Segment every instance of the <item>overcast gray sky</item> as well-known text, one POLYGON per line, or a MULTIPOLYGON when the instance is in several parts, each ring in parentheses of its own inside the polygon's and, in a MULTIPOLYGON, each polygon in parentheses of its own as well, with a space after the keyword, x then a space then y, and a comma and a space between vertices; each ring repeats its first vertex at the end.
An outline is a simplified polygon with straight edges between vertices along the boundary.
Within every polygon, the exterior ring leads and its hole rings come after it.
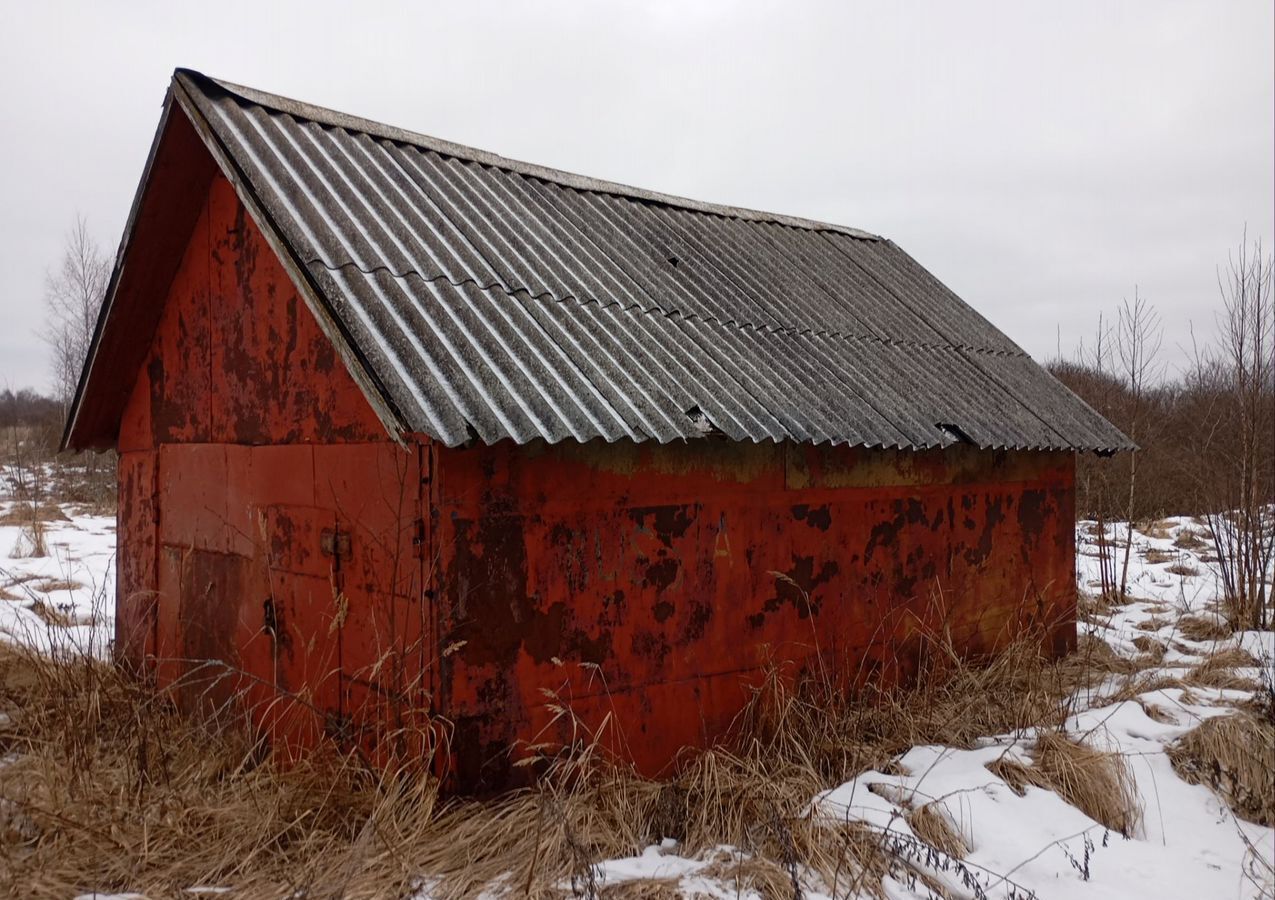
POLYGON ((439 3, 66 3, 0 2, 0 387, 49 386, 46 355, 38 339, 45 270, 57 264, 65 234, 78 212, 113 254, 147 153, 171 70, 180 66, 522 159, 676 194, 848 224, 891 237, 1037 358, 1051 356, 1060 338, 1065 353, 1136 286, 1162 311, 1169 351, 1189 342, 1189 325, 1211 332, 1218 293, 1214 271, 1247 231, 1270 245, 1275 228, 1275 24, 1272 0, 1030 3, 601 2, 439 3))

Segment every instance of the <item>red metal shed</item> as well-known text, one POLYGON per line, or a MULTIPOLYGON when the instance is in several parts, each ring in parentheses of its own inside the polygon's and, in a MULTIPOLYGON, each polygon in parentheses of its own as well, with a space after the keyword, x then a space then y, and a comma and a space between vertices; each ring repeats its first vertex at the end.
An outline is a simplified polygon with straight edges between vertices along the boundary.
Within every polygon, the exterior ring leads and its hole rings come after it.
POLYGON ((501 787, 530 743, 566 737, 547 699, 556 696, 590 727, 611 716, 608 744, 649 773, 662 771, 682 747, 708 744, 726 729, 769 659, 800 669, 817 655, 840 678, 894 678, 915 666, 921 633, 943 627, 969 652, 992 649, 1031 622, 1055 622, 1053 650, 1073 643, 1073 453, 1125 449, 1129 441, 891 242, 854 229, 691 201, 545 169, 178 70, 170 88, 64 440, 72 449, 116 447, 120 460, 117 654, 189 703, 250 710, 279 746, 306 746, 325 737, 386 751, 387 734, 433 723, 445 738, 435 763, 457 789, 501 787))

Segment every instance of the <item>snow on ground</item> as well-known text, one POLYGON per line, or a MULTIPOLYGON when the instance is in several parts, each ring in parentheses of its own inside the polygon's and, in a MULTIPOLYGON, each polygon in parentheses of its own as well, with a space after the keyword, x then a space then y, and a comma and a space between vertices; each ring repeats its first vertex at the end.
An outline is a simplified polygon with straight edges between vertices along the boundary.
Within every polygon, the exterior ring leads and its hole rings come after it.
POLYGON ((14 522, 26 519, 20 507, 12 501, 0 501, 0 640, 17 641, 46 650, 58 649, 77 650, 107 656, 113 634, 115 577, 115 516, 86 515, 71 507, 62 507, 63 518, 43 523, 46 556, 32 556, 31 526, 14 522))
MULTIPOLYGON (((1238 821, 1211 790, 1180 780, 1170 765, 1165 747, 1207 717, 1228 714, 1226 702, 1244 698, 1245 692, 1194 686, 1153 690, 1125 702, 1110 703, 1100 690, 1079 698, 1067 731, 1098 747, 1119 751, 1130 758, 1144 810, 1141 824, 1129 838, 1111 832, 1049 791, 1029 786, 1021 797, 986 766, 1002 757, 1025 760, 1034 734, 992 736, 973 749, 916 746, 899 759, 899 775, 870 771, 812 800, 818 814, 860 820, 891 835, 903 847, 916 847, 904 816, 906 807, 938 800, 971 849, 963 861, 955 861, 927 849, 920 862, 957 897, 1050 898, 1248 898, 1262 893, 1243 873, 1253 851, 1275 860, 1275 830, 1238 821)), ((105 653, 113 626, 114 519, 65 511, 66 520, 47 523, 48 557, 28 558, 29 540, 17 525, 0 525, 0 639, 28 641, 42 648, 75 647, 105 653)), ((1195 641, 1179 631, 1183 614, 1215 619, 1219 580, 1197 522, 1178 517, 1134 533, 1129 575, 1130 602, 1081 623, 1080 631, 1106 642, 1119 655, 1134 659, 1154 640, 1165 647, 1159 671, 1180 675, 1218 650, 1241 646, 1270 668, 1275 657, 1275 633, 1247 632, 1217 640, 1195 641)), ((738 898, 737 888, 709 878, 710 861, 682 858, 668 841, 635 857, 604 862, 594 872, 602 885, 652 878, 680 888, 686 895, 738 898)), ((1080 587, 1095 593, 1099 580, 1095 525, 1081 522, 1077 530, 1077 574, 1080 587)), ((907 900, 932 896, 923 886, 888 879, 885 888, 890 897, 907 900)), ((1108 529, 1107 538, 1121 545, 1128 533, 1120 523, 1108 529)), ((0 502, 0 522, 13 504, 0 502)), ((805 895, 822 897, 811 885, 805 895)))

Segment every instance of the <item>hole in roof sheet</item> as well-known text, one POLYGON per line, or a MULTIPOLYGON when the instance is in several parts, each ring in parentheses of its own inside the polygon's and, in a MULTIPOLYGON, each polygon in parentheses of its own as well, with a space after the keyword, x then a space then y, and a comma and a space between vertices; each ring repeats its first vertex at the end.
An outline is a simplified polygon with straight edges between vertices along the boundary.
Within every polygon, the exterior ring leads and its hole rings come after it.
POLYGON ((951 442, 973 444, 975 443, 960 427, 954 424, 946 423, 936 423, 936 427, 941 431, 946 439, 951 442))
POLYGON ((698 436, 705 436, 723 434, 711 421, 698 405, 694 405, 685 412, 687 416, 690 420, 692 427, 698 436))

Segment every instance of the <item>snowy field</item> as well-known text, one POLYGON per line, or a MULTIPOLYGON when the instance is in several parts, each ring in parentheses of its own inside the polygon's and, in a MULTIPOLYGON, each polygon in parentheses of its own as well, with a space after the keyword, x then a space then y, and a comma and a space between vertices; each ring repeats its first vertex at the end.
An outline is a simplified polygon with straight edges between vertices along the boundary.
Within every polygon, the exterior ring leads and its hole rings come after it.
POLYGON ((22 525, 25 515, 12 501, 0 501, 0 637, 48 650, 56 648, 107 656, 113 634, 116 524, 114 516, 87 515, 70 506, 61 508, 61 517, 43 523, 44 556, 34 556, 30 527, 22 525))
MULTIPOLYGON (((1201 526, 1189 519, 1169 519, 1135 535, 1128 604, 1091 611, 1079 627, 1123 657, 1140 660, 1143 669, 1079 696, 1067 732, 1094 747, 1118 751, 1130 759, 1142 805, 1142 819, 1128 838, 1108 830, 1050 791, 1028 786, 1021 796, 986 766, 999 760, 1027 760, 1034 733, 988 737, 973 749, 918 745, 901 757, 896 774, 871 771, 812 800, 814 811, 830 817, 860 819, 897 837, 896 847, 917 848, 905 816, 908 808, 937 800, 970 849, 961 861, 927 848, 919 853, 919 865, 947 888, 950 896, 976 898, 1242 898, 1271 895, 1272 885, 1259 886, 1275 856, 1275 830, 1240 821, 1210 789, 1182 781, 1170 764, 1166 747, 1206 718, 1228 714, 1249 692, 1195 685, 1148 690, 1116 703, 1107 699, 1131 677, 1145 684, 1156 674, 1181 677, 1221 649, 1242 647, 1264 664, 1235 674, 1268 680, 1275 649, 1270 631, 1200 640, 1200 622, 1215 621, 1219 583, 1205 543, 1195 537, 1201 526), (1190 637, 1182 631, 1184 615, 1195 618, 1190 637), (1146 669, 1148 653, 1158 660, 1146 669)), ((0 525, 0 639, 104 654, 111 634, 114 573, 114 520, 65 511, 66 519, 47 523, 45 558, 29 557, 30 543, 16 524, 0 525)), ((709 879, 710 862, 679 857, 676 844, 669 841, 634 858, 612 860, 597 867, 598 883, 612 887, 640 879, 658 879, 688 895, 737 898, 736 888, 709 879)), ((1092 591, 1099 581, 1094 527, 1082 522, 1077 531, 1079 585, 1092 591)), ((932 897, 934 892, 916 884, 887 879, 884 889, 893 898, 932 897)), ((810 883, 802 891, 807 898, 824 896, 810 883)), ((1107 536, 1123 543, 1123 525, 1107 536)))

